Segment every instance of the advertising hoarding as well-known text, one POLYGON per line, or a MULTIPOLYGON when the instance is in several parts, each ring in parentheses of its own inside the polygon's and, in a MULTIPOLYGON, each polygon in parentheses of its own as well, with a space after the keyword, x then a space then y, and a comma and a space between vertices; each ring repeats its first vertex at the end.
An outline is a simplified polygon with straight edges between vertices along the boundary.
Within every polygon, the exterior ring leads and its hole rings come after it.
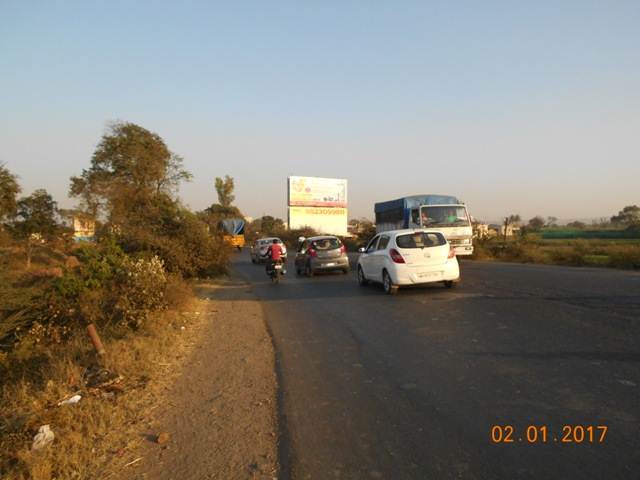
POLYGON ((288 206, 295 206, 324 207, 336 207, 347 208, 347 179, 337 179, 313 177, 294 176, 290 176, 288 180, 288 206))
POLYGON ((322 234, 341 235, 347 235, 347 226, 348 220, 346 208, 334 207, 303 207, 291 206, 289 209, 289 228, 293 229, 297 229, 305 227, 310 227, 322 234))

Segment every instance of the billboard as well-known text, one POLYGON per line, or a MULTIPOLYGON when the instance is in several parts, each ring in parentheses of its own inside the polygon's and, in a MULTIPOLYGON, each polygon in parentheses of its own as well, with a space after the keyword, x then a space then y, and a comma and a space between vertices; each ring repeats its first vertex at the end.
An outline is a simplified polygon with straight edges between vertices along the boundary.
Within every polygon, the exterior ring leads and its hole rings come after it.
POLYGON ((347 235, 347 225, 348 221, 346 208, 334 207, 303 207, 291 206, 289 209, 289 229, 297 229, 305 227, 310 227, 322 234, 341 235, 347 235))
POLYGON ((290 176, 288 180, 288 206, 295 206, 324 207, 336 207, 347 208, 347 179, 337 179, 313 177, 290 176))

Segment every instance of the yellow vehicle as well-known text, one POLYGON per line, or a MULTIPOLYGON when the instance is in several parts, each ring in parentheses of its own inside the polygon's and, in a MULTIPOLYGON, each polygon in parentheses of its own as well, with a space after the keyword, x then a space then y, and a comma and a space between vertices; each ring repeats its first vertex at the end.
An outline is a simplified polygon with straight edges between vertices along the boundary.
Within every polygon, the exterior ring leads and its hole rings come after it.
POLYGON ((223 235, 223 240, 228 244, 240 250, 241 249, 245 246, 245 239, 244 235, 223 235))
POLYGON ((245 223, 244 219, 237 218, 235 219, 228 219, 220 221, 219 226, 220 229, 223 233, 223 240, 228 244, 240 250, 245 246, 245 236, 244 238, 245 223))

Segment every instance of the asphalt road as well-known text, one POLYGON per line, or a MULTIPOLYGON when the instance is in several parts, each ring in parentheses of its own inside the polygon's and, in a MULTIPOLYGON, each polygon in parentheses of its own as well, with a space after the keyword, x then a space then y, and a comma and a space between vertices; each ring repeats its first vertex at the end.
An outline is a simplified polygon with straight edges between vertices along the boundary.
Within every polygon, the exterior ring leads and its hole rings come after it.
POLYGON ((282 478, 305 479, 430 479, 640 479, 640 272, 463 261, 461 287, 449 291, 440 286, 402 291, 395 297, 385 296, 380 287, 359 287, 353 275, 334 274, 297 279, 292 269, 280 285, 270 285, 263 266, 252 265, 244 252, 234 261, 234 269, 252 284, 251 290, 261 301, 276 348, 280 389, 282 478), (599 444, 600 430, 594 430, 595 441, 562 443, 563 426, 608 426, 604 442, 599 444), (491 433, 493 425, 513 425, 512 443, 492 443, 491 433), (547 426, 547 441, 528 442, 526 434, 528 425, 547 426))

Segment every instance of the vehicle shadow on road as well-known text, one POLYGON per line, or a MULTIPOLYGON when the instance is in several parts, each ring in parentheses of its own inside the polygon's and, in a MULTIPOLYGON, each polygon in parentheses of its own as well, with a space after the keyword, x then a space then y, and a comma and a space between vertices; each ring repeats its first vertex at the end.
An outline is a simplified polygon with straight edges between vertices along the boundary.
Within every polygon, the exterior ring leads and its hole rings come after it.
POLYGON ((396 295, 392 296, 385 294, 381 285, 371 284, 364 287, 358 285, 354 275, 348 275, 328 273, 318 275, 311 278, 303 277, 285 278, 277 285, 272 284, 267 278, 258 280, 246 277, 240 273, 242 277, 246 278, 247 283, 225 282, 223 288, 230 290, 225 292, 224 300, 233 300, 242 297, 249 290, 261 300, 267 302, 277 302, 293 300, 313 300, 322 299, 328 301, 339 299, 358 298, 370 301, 377 299, 388 302, 401 301, 408 298, 417 298, 424 299, 454 296, 454 292, 445 288, 442 284, 405 288, 401 289, 396 295))

